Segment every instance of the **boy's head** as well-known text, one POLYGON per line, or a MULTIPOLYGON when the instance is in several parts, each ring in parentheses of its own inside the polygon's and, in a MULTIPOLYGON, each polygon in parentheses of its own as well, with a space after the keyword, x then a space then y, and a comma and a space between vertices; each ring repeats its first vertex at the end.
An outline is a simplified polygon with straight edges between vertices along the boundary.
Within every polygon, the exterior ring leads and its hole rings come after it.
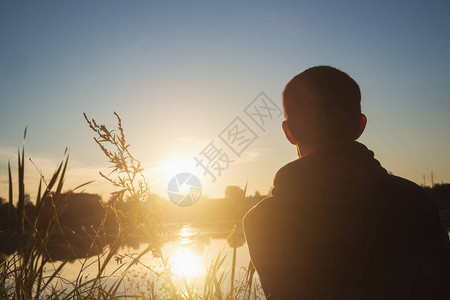
POLYGON ((330 141, 356 140, 362 133, 366 124, 366 118, 361 112, 361 94, 358 84, 347 74, 335 68, 328 66, 317 66, 306 70, 292 78, 285 87, 283 94, 283 107, 285 118, 283 128, 289 141, 297 146, 299 156, 304 156, 312 153, 320 146, 325 145, 330 141))

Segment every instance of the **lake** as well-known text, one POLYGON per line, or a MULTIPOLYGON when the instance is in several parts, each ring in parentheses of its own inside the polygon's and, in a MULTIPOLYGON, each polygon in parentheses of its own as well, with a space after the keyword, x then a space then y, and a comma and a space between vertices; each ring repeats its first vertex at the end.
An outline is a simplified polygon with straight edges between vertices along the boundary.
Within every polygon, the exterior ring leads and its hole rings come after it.
MULTIPOLYGON (((182 288, 184 278, 188 283, 201 289, 207 273, 207 267, 212 265, 219 255, 226 257, 220 271, 228 272, 227 278, 224 284, 224 290, 228 290, 230 283, 230 276, 233 253, 234 239, 227 239, 233 228, 233 222, 222 222, 202 225, 188 224, 170 224, 166 226, 170 238, 162 247, 163 256, 168 259, 168 263, 173 274, 173 281, 182 288)), ((139 293, 148 294, 152 282, 156 277, 155 273, 163 270, 161 260, 153 255, 151 251, 140 258, 139 264, 134 264, 127 273, 118 293, 134 294, 139 293)), ((110 261, 104 273, 105 275, 114 274, 110 281, 122 274, 124 267, 114 272, 120 265, 120 258, 123 263, 129 262, 148 247, 148 243, 134 240, 122 245, 115 255, 118 261, 110 261)), ((97 263, 89 265, 97 260, 97 256, 89 258, 77 259, 65 265, 60 276, 70 281, 76 281, 82 267, 84 275, 89 274, 86 278, 81 279, 85 281, 91 279, 97 275, 98 267, 97 263)), ((236 279, 243 279, 250 260, 247 245, 242 231, 238 229, 236 235, 237 254, 236 259, 236 279)), ((45 274, 50 275, 61 263, 56 261, 48 264, 45 274)), ((71 288, 61 281, 59 288, 71 288)), ((258 297, 263 298, 263 294, 260 290, 258 297)), ((259 283, 256 273, 254 279, 259 283)))

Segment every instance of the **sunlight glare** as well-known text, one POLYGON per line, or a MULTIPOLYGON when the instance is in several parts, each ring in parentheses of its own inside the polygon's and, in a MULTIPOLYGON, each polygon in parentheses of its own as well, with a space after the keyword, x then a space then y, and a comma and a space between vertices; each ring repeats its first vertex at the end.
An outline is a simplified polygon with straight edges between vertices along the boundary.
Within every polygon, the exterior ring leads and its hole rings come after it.
POLYGON ((185 172, 196 174, 198 171, 195 165, 195 161, 190 157, 173 157, 168 159, 161 163, 160 170, 164 179, 168 181, 174 176, 180 173, 185 172))
POLYGON ((200 232, 194 233, 192 230, 189 225, 184 225, 180 230, 178 236, 179 234, 179 242, 181 246, 183 246, 192 245, 198 236, 200 232))
POLYGON ((183 277, 187 279, 192 279, 200 274, 201 258, 186 247, 182 247, 170 260, 171 269, 174 274, 183 277))

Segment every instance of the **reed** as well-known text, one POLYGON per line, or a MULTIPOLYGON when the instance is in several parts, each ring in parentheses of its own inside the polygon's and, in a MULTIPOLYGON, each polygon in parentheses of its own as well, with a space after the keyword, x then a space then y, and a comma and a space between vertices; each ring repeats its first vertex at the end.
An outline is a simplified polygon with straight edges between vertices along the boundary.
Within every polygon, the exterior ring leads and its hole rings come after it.
MULTIPOLYGON (((28 220, 25 211, 25 148, 26 128, 22 147, 18 152, 18 164, 17 197, 15 202, 13 196, 13 178, 10 161, 8 165, 9 199, 8 213, 10 229, 7 233, 9 240, 18 243, 17 251, 0 261, 0 299, 108 299, 131 298, 154 299, 258 299, 263 295, 259 284, 253 280, 254 270, 251 263, 242 276, 238 275, 236 266, 237 254, 236 231, 241 223, 247 183, 245 187, 236 216, 235 228, 228 238, 234 238, 233 254, 230 266, 224 265, 227 257, 221 253, 206 267, 206 274, 201 282, 191 283, 185 278, 181 278, 181 283, 175 280, 168 259, 162 251, 162 246, 168 238, 163 229, 163 218, 157 200, 151 200, 149 184, 144 175, 140 161, 133 156, 126 140, 120 117, 115 113, 117 120, 117 129, 109 130, 104 124, 98 124, 94 119, 90 120, 84 115, 87 122, 96 135, 94 139, 111 164, 112 171, 108 174, 99 173, 116 188, 110 201, 103 203, 105 210, 105 216, 100 224, 89 237, 92 248, 101 237, 107 217, 113 217, 118 223, 119 229, 115 238, 102 252, 92 258, 76 258, 80 266, 75 279, 70 280, 65 276, 63 271, 70 259, 65 259, 59 262, 52 261, 49 254, 50 240, 55 233, 62 234, 68 248, 75 254, 58 217, 58 204, 64 196, 62 192, 69 160, 69 154, 66 150, 60 163, 48 182, 41 173, 36 199, 36 214, 33 220, 28 220), (118 255, 118 249, 129 232, 138 233, 147 238, 149 246, 139 253, 132 255, 118 255), (131 288, 133 284, 127 284, 127 279, 136 264, 148 271, 148 275, 140 279, 148 287, 144 290, 131 288), (115 204, 123 200, 135 202, 137 210, 126 212, 127 216, 120 216, 115 204), (162 268, 158 270, 142 262, 142 256, 151 254, 159 260, 162 268), (43 230, 43 208, 48 200, 52 210, 50 216, 43 230), (24 223, 31 224, 31 229, 25 230, 24 223), (95 265, 96 274, 91 273, 95 265), (16 217, 17 224, 12 223, 16 217), (13 207, 17 202, 17 210, 13 207)), ((81 188, 91 182, 87 182, 75 188, 72 192, 81 188)))

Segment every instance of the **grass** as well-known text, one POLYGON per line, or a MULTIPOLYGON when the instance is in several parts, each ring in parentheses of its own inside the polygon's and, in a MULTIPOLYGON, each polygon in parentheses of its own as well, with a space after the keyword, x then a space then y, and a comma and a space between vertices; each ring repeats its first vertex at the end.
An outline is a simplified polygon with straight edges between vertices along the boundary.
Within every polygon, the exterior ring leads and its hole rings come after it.
MULTIPOLYGON (((237 247, 235 234, 242 218, 246 187, 242 195, 234 229, 229 238, 234 239, 232 262, 231 266, 225 266, 226 256, 220 253, 206 268, 206 274, 200 283, 189 283, 186 278, 181 278, 181 283, 174 280, 168 260, 161 249, 167 238, 164 233, 162 216, 157 200, 152 200, 148 181, 144 178, 141 164, 130 152, 125 136, 120 117, 116 114, 118 129, 110 130, 85 116, 86 121, 96 135, 94 139, 109 161, 112 171, 108 174, 99 173, 116 188, 111 200, 104 204, 106 212, 102 222, 91 237, 91 248, 101 236, 104 224, 108 216, 117 219, 119 227, 117 237, 102 253, 90 258, 77 258, 80 267, 75 279, 71 280, 64 276, 64 268, 70 259, 63 260, 58 264, 50 260, 48 250, 50 238, 58 231, 62 233, 68 247, 72 247, 65 237, 64 229, 59 220, 57 212, 58 203, 61 199, 70 154, 66 151, 61 162, 49 181, 41 174, 36 200, 36 216, 34 220, 26 220, 25 209, 25 146, 18 153, 18 165, 17 232, 13 231, 13 183, 10 163, 8 163, 9 189, 9 219, 10 229, 8 233, 10 239, 18 242, 18 251, 0 261, 0 299, 108 299, 131 298, 160 299, 257 299, 262 295, 260 286, 253 280, 254 270, 251 263, 242 276, 237 276, 236 267, 237 247), (130 232, 142 234, 150 242, 148 247, 136 255, 118 255, 117 252, 124 239, 130 232), (43 201, 51 201, 52 213, 44 230, 40 230, 43 201), (116 204, 121 201, 131 201, 136 203, 137 210, 128 211, 126 216, 119 217, 116 204), (143 263, 140 258, 151 253, 159 262, 162 267, 158 270, 143 263), (148 272, 137 280, 129 280, 135 273, 136 264, 148 272), (31 223, 31 230, 25 234, 24 227, 25 221, 31 223)), ((75 191, 89 183, 89 181, 73 190, 75 191)), ((26 137, 25 128, 24 141, 26 137)))

